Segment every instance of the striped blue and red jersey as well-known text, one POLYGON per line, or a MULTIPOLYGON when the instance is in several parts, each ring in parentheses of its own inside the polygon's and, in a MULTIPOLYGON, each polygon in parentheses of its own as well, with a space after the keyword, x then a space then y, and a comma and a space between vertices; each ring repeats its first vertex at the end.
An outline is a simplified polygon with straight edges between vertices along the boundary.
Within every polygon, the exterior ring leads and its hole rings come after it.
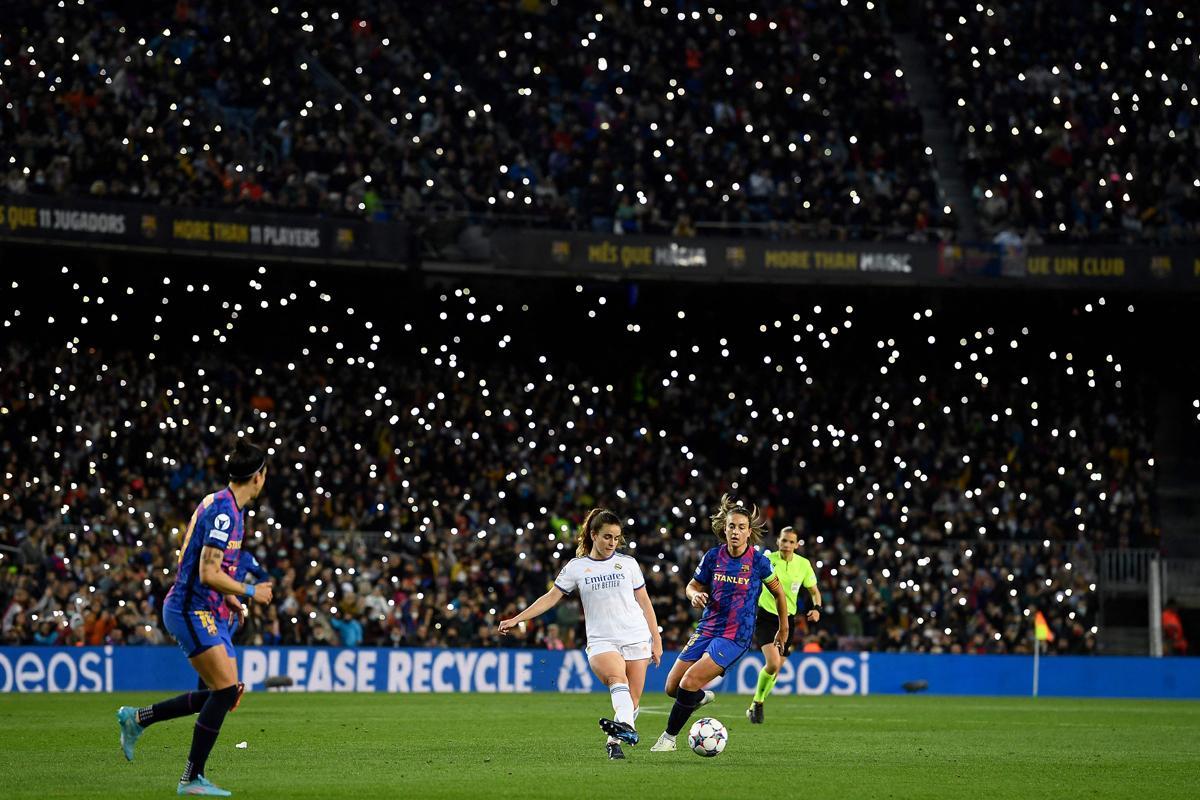
POLYGON ((181 549, 175 584, 168 593, 164 605, 171 605, 182 611, 205 610, 217 612, 223 604, 221 594, 201 582, 199 572, 201 551, 205 547, 215 547, 223 551, 222 568, 227 574, 234 575, 239 567, 244 533, 244 512, 238 508, 233 492, 228 488, 206 496, 197 507, 189 522, 181 549))
POLYGON ((710 600, 705 608, 696 632, 700 636, 712 636, 730 639, 739 644, 748 644, 752 638, 756 621, 757 601, 763 585, 772 575, 774 569, 769 559, 751 546, 739 557, 732 556, 725 544, 705 552, 693 576, 696 581, 709 587, 710 600))

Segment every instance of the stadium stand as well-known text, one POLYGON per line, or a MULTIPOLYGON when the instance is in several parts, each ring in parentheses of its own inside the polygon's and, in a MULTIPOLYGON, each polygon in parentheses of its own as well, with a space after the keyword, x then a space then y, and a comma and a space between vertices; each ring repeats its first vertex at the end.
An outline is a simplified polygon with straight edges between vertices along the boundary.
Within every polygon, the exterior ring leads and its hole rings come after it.
POLYGON ((937 241, 955 226, 938 199, 936 176, 882 14, 845 15, 834 0, 766 4, 761 15, 733 19, 699 6, 675 13, 633 2, 573 4, 570 14, 538 3, 478 3, 477 14, 443 4, 377 2, 351 13, 284 2, 275 5, 185 1, 152 9, 124 2, 24 6, 5 18, 0 50, 6 61, 0 95, 10 113, 0 132, 7 192, 87 195, 184 205, 228 205, 355 215, 375 219, 468 212, 583 230, 692 233, 706 227, 736 232, 764 225, 775 235, 937 241))
MULTIPOLYGON (((954 235, 955 215, 944 212, 935 163, 900 69, 885 8, 847 14, 835 0, 763 4, 757 13, 728 17, 702 4, 611 3, 479 2, 471 14, 443 4, 368 1, 350 13, 282 1, 272 6, 187 0, 150 9, 132 3, 30 4, 12 10, 0 28, 5 119, 0 131, 7 192, 87 195, 185 205, 238 205, 385 219, 463 215, 583 230, 672 233, 765 231, 776 236, 934 241, 954 235)), ((958 158, 968 167, 985 232, 1001 243, 1194 241, 1200 228, 1200 193, 1193 167, 1195 21, 1182 3, 1080 2, 1061 13, 1032 3, 997 9, 964 2, 924 4, 917 24, 954 124, 958 158)))
POLYGON ((975 180, 973 192, 984 222, 1001 243, 1013 245, 1047 242, 1165 243, 1196 240, 1200 235, 1200 177, 1195 170, 1197 101, 1196 56, 1197 25, 1194 10, 1186 2, 1113 2, 1019 3, 985 7, 974 2, 926 2, 923 31, 937 74, 944 77, 944 89, 962 158, 975 180))
MULTIPOLYGON (((8 112, 0 129, 5 191, 343 214, 371 219, 473 217, 584 230, 673 233, 763 231, 775 236, 936 241, 953 236, 957 218, 944 210, 935 163, 897 58, 885 7, 849 14, 835 0, 762 4, 758 12, 727 17, 703 4, 612 3, 478 2, 471 14, 445 4, 370 1, 349 12, 285 2, 272 5, 185 0, 148 9, 138 3, 28 4, 13 9, 0 26, 0 99, 8 112)), ((1200 230, 1200 179, 1193 174, 1195 21, 1182 3, 1079 2, 1062 11, 1029 3, 999 9, 963 2, 925 3, 917 24, 955 127, 956 157, 967 165, 986 234, 1001 243, 1195 241, 1200 230)))
MULTIPOLYGON (((268 491, 251 520, 255 553, 278 581, 277 602, 250 635, 267 643, 337 643, 333 619, 359 619, 365 644, 495 645, 494 616, 541 593, 572 549, 573 526, 591 504, 608 504, 630 520, 631 550, 644 565, 669 646, 685 639, 692 620, 679 595, 700 552, 714 541, 704 526, 705 509, 726 489, 764 507, 772 531, 794 523, 818 572, 830 618, 819 628, 822 646, 999 653, 1028 647, 1028 608, 1044 608, 1063 651, 1086 652, 1095 647, 1095 553, 1157 542, 1150 426, 1136 372, 1104 334, 1131 312, 1112 303, 1080 316, 965 303, 903 309, 886 298, 814 303, 743 289, 574 287, 508 287, 496 301, 468 288, 415 290, 398 283, 327 283, 273 272, 242 285, 130 273, 117 279, 66 268, 46 284, 19 289, 26 325, 52 307, 62 320, 84 317, 90 348, 73 343, 74 322, 50 327, 65 336, 9 345, 0 372, 6 487, 0 503, 0 594, 4 642, 162 641, 156 609, 171 582, 182 529, 197 499, 222 481, 218 460, 236 430, 273 445, 268 491)), ((569 608, 530 626, 525 643, 537 647, 555 622, 568 644, 578 644, 578 612, 569 608)))

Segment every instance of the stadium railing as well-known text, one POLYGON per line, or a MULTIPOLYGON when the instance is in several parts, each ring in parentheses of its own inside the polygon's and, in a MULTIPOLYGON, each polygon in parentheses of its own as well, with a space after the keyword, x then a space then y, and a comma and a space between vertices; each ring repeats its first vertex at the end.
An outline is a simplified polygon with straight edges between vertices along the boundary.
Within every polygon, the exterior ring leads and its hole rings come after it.
POLYGON ((1135 590, 1144 591, 1149 580, 1150 572, 1159 555, 1156 550, 1145 548, 1140 549, 1129 549, 1107 550, 1102 553, 1099 564, 1101 585, 1107 591, 1135 590))

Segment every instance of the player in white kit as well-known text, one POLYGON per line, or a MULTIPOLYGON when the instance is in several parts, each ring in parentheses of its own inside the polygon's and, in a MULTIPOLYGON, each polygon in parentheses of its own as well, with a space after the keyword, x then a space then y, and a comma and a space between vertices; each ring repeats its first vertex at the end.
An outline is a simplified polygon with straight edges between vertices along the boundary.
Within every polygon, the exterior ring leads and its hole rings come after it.
POLYGON ((499 623, 499 632, 505 635, 515 627, 546 612, 566 595, 578 591, 583 607, 587 634, 586 651, 593 673, 609 687, 615 719, 600 719, 601 728, 608 734, 606 748, 610 759, 624 759, 621 743, 637 744, 639 738, 635 728, 638 703, 642 694, 649 662, 658 665, 662 654, 662 644, 656 618, 640 567, 634 558, 616 552, 624 540, 619 519, 613 512, 603 509, 594 509, 587 514, 576 538, 578 556, 565 565, 550 589, 522 612, 499 623))

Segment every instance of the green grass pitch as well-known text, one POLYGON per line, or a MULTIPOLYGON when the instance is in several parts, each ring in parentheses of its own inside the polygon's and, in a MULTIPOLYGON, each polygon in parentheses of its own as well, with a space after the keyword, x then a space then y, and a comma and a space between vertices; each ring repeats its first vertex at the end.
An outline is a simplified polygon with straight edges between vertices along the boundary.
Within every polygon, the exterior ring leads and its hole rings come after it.
MULTIPOLYGON (((722 756, 706 760, 687 751, 651 754, 647 749, 666 722, 667 698, 645 697, 639 728, 646 740, 623 762, 608 762, 596 720, 611 711, 604 695, 360 695, 259 693, 246 696, 241 708, 228 717, 207 769, 210 779, 242 798, 542 798, 611 797, 615 798, 794 797, 828 798, 1007 797, 1196 797, 1200 768, 1200 702, 915 697, 778 697, 768 702, 766 725, 752 727, 744 717, 747 698, 723 696, 703 711, 728 725, 731 741, 722 756)), ((142 694, 0 695, 0 795, 6 798, 85 797, 158 798, 172 796, 190 742, 191 718, 157 724, 140 740, 136 761, 127 764, 120 752, 114 713, 119 704, 135 705, 162 698, 142 694)))

